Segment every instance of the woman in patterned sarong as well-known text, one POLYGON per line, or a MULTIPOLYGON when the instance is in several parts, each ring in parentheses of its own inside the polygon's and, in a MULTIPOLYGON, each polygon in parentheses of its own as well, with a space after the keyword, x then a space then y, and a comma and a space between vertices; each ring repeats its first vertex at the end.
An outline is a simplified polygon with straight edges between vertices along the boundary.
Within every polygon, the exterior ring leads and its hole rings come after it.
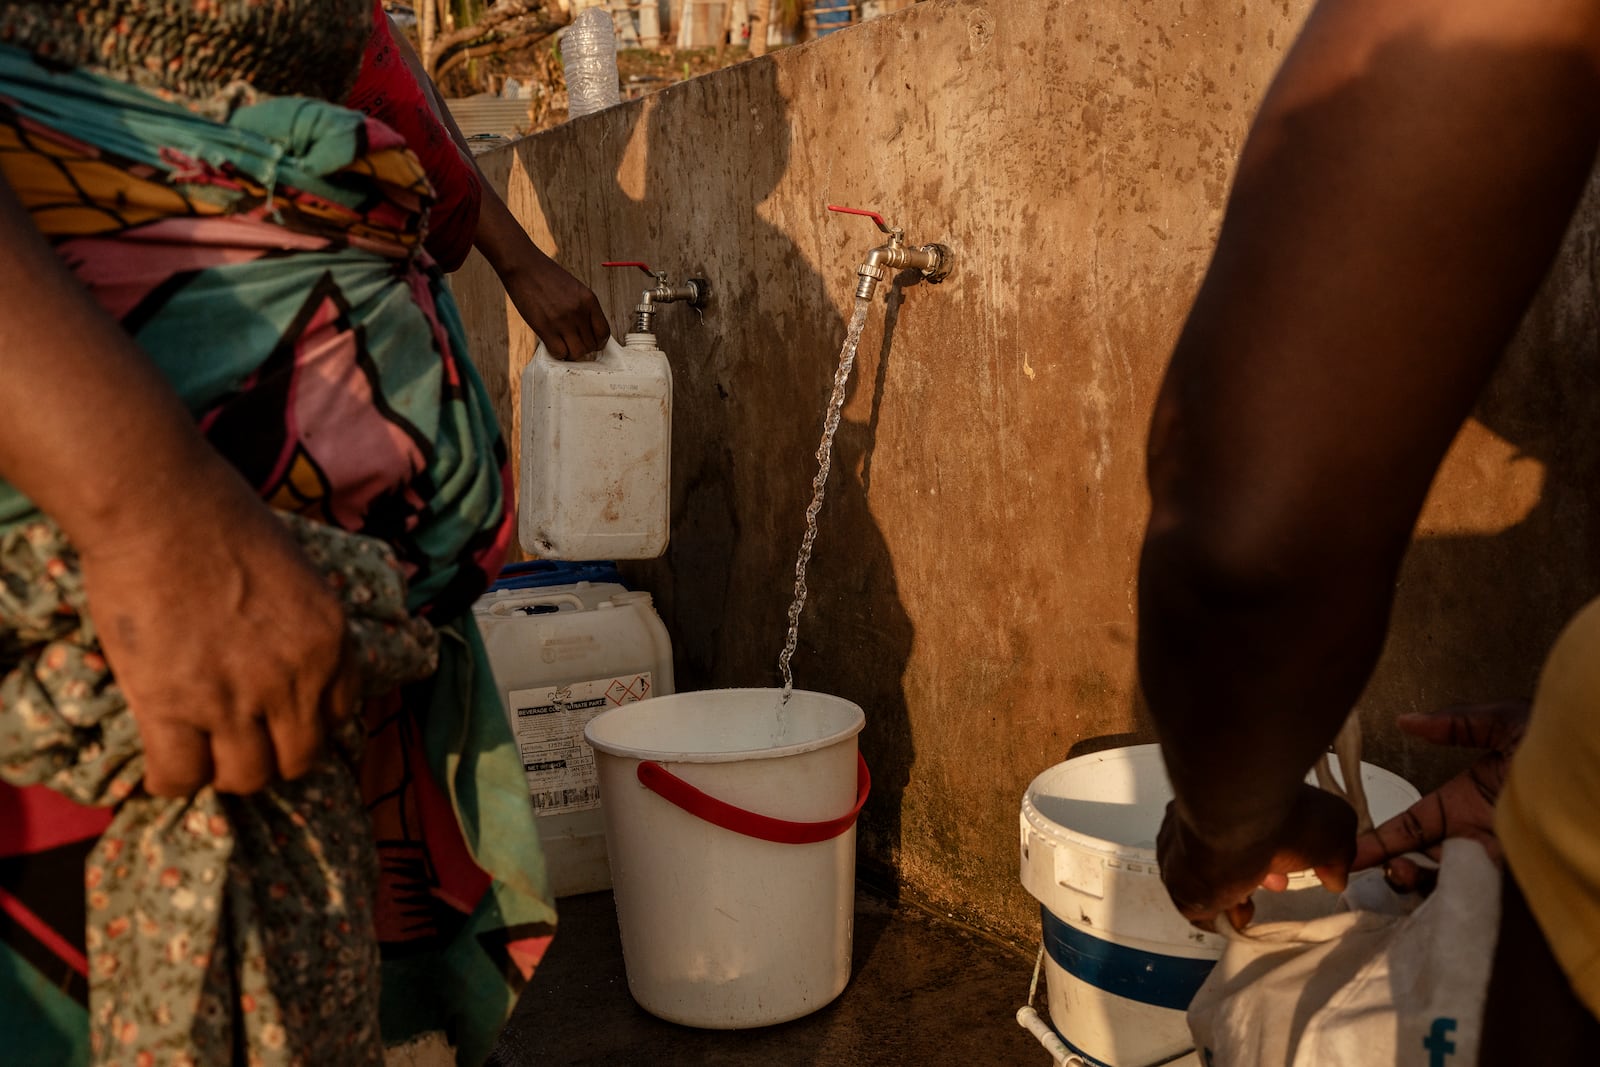
POLYGON ((383 1039, 445 1028, 466 1060, 480 1060, 555 922, 519 765, 468 609, 504 561, 512 536, 504 450, 438 266, 424 246, 433 187, 402 138, 387 126, 341 106, 372 30, 370 0, 215 0, 191 4, 0 2, 0 498, 0 1030, 16 1063, 379 1063, 383 1039))

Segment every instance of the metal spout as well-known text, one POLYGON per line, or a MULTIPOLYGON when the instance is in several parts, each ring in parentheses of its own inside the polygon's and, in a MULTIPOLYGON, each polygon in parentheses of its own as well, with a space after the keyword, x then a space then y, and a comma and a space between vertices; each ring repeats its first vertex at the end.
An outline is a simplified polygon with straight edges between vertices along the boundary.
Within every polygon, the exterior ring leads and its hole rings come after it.
POLYGON ((890 243, 871 250, 857 271, 858 281, 855 295, 859 299, 871 299, 878 283, 887 279, 892 271, 911 269, 919 271, 926 280, 936 285, 947 277, 953 264, 953 255, 945 245, 935 244, 909 248, 892 239, 890 243))
POLYGON ((920 272, 923 278, 933 284, 941 283, 952 271, 954 259, 952 251, 946 245, 936 244, 908 247, 904 242, 904 231, 898 227, 892 227, 876 212, 830 205, 828 210, 841 213, 861 215, 871 218, 882 232, 889 234, 889 242, 871 250, 857 270, 856 298, 870 300, 878 284, 886 280, 892 272, 910 269, 920 272))
POLYGON ((636 267, 655 279, 657 284, 652 288, 643 291, 635 310, 633 333, 652 334, 654 316, 661 305, 678 302, 683 302, 701 312, 710 300, 711 287, 708 279, 697 277, 690 278, 680 285, 669 283, 667 271, 652 271, 646 263, 635 261, 608 261, 601 265, 607 267, 636 267))
POLYGON ((654 314, 660 305, 677 302, 684 302, 698 310, 703 310, 709 301, 710 291, 709 280, 702 278, 691 278, 681 285, 672 285, 667 282, 666 271, 656 274, 659 284, 652 289, 644 290, 635 311, 634 332, 651 333, 654 314))

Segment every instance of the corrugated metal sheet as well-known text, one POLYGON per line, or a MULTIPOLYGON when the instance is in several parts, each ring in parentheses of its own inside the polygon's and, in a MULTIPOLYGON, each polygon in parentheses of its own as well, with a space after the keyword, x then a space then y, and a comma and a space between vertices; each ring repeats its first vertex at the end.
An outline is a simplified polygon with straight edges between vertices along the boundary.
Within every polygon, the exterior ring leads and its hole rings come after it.
POLYGON ((530 128, 529 108, 531 101, 523 99, 506 99, 488 94, 446 101, 449 110, 465 136, 470 137, 479 134, 496 134, 514 137, 530 128))

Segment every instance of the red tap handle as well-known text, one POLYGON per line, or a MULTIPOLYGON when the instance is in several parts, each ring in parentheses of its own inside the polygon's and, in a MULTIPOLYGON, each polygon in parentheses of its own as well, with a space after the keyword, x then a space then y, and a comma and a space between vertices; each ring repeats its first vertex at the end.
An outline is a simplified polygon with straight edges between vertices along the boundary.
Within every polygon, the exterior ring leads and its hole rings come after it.
POLYGON ((646 263, 639 261, 607 261, 600 264, 604 267, 611 268, 620 268, 635 267, 654 278, 654 274, 646 263))
POLYGON ((868 217, 873 220, 881 231, 885 233, 895 232, 878 212, 835 205, 828 205, 827 210, 834 212, 868 217))

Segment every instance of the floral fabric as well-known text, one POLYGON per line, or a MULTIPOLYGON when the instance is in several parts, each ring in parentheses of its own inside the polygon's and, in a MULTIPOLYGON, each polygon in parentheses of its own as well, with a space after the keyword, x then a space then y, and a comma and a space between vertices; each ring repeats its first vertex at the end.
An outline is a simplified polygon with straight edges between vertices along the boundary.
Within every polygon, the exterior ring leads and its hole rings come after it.
MULTIPOLYGON (((85 869, 92 1048, 100 1064, 229 1063, 239 1047, 253 1066, 381 1063, 377 987, 370 979, 379 962, 372 912, 377 862, 352 764, 361 744, 362 727, 353 721, 313 773, 249 797, 224 796, 208 788, 187 801, 152 797, 139 790, 143 760, 137 727, 99 649, 74 554, 54 524, 38 520, 0 534, 0 777, 15 786, 46 785, 80 803, 116 808, 85 869)), ((285 515, 303 548, 341 598, 369 694, 431 674, 437 665, 438 637, 430 625, 407 614, 404 578, 392 552, 381 542, 285 515)))

